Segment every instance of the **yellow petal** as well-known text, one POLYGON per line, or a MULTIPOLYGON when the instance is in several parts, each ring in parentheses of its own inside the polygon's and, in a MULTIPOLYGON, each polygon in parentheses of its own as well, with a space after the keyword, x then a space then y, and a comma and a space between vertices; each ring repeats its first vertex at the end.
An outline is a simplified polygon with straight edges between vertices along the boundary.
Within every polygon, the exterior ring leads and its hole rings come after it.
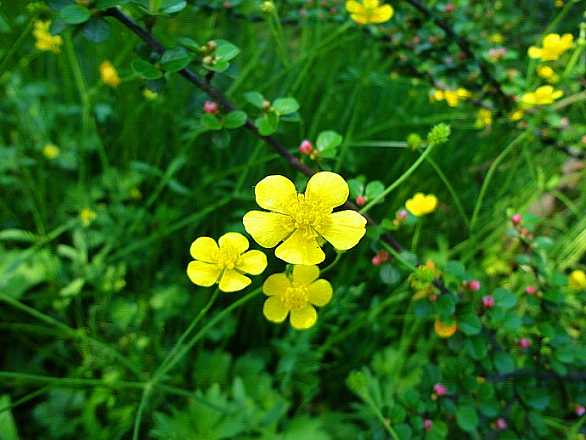
POLYGON ((230 232, 223 235, 219 238, 219 244, 220 248, 231 248, 235 250, 240 254, 245 252, 249 247, 249 243, 247 238, 243 235, 239 233, 230 232))
POLYGON ((248 273, 254 275, 258 275, 264 271, 267 265, 267 260, 266 255, 262 252, 258 250, 251 250, 241 255, 238 260, 236 264, 236 268, 242 272, 248 273))
POLYGON ((319 277, 319 270, 318 266, 313 265, 309 266, 301 265, 295 265, 293 268, 292 278, 294 282, 306 285, 309 285, 319 277))
POLYGON ((542 54, 542 49, 534 46, 531 46, 528 51, 528 54, 530 58, 537 59, 541 58, 542 54))
POLYGON ((251 279, 243 275, 235 270, 225 270, 220 281, 219 285, 219 289, 224 292, 233 292, 241 290, 248 286, 251 282, 251 279))
POLYGON ((290 315, 290 320, 291 324, 295 329, 302 330, 307 329, 313 326, 317 319, 317 314, 315 309, 312 305, 308 305, 300 309, 295 310, 291 310, 290 315))
POLYGON ((379 0, 363 0, 364 7, 367 9, 374 9, 378 7, 379 5, 379 0))
POLYGON ((259 211, 251 211, 246 213, 243 219, 243 223, 246 230, 253 238, 257 243, 266 248, 271 248, 275 246, 281 241, 288 237, 292 233, 294 228, 290 218, 286 215, 275 213, 259 211))
POLYGON ((393 15, 394 11, 391 5, 383 5, 375 10, 371 17, 371 23, 383 23, 389 20, 393 15))
POLYGON ((291 282, 285 273, 277 273, 269 276, 265 281, 263 285, 263 290, 264 294, 268 296, 277 295, 277 296, 282 294, 291 286, 291 282))
POLYGON ((549 47, 558 45, 560 42, 560 38, 559 34, 555 33, 551 33, 551 34, 546 35, 543 40, 543 47, 549 47))
POLYGON ((329 217, 328 221, 318 228, 319 233, 338 250, 347 250, 355 246, 365 234, 367 221, 362 215, 355 211, 350 210, 346 210, 332 213, 329 217))
POLYGON ((190 253, 193 258, 199 260, 210 263, 216 262, 218 257, 218 246, 216 242, 212 238, 208 237, 198 237, 192 244, 190 248, 190 253))
POLYGON ((270 296, 265 302, 263 306, 263 314, 268 320, 272 322, 279 323, 283 322, 286 318, 289 311, 286 307, 282 302, 278 296, 270 296))
POLYGON ((256 200, 259 206, 270 211, 282 213, 287 213, 289 206, 297 200, 297 191, 294 184, 286 177, 279 175, 273 175, 263 178, 255 187, 255 192, 256 200))
POLYGON ((212 285, 216 282, 218 278, 220 273, 220 269, 216 265, 203 262, 199 261, 193 261, 188 264, 187 270, 187 274, 191 281, 195 284, 201 286, 208 287, 212 285))
POLYGON ((352 20, 361 25, 363 25, 368 23, 368 19, 367 15, 363 13, 358 13, 360 14, 351 14, 351 16, 352 20))
POLYGON ((560 90, 553 92, 552 96, 553 100, 555 100, 561 97, 562 95, 563 97, 563 91, 558 91, 560 90))
POLYGON ((573 38, 574 38, 572 34, 566 33, 561 38, 560 42, 564 49, 565 50, 572 47, 573 43, 573 38))
POLYGON ((275 250, 276 257, 291 264, 310 265, 318 264, 325 260, 325 255, 319 246, 315 238, 311 237, 299 230, 297 230, 275 250))
POLYGON ((444 323, 438 320, 436 320, 434 324, 434 330, 438 336, 444 338, 448 338, 452 336, 457 330, 457 326, 456 322, 450 323, 444 323))
POLYGON ((363 14, 364 12, 364 6, 358 2, 354 0, 350 0, 346 2, 346 9, 349 13, 354 14, 358 13, 359 14, 363 14))
POLYGON ((333 208, 341 205, 345 203, 349 194, 349 187, 345 180, 338 174, 331 172, 318 172, 311 177, 308 182, 305 194, 306 199, 317 202, 320 202, 324 207, 333 208))
POLYGON ((322 307, 329 303, 332 297, 333 291, 331 284, 327 280, 323 279, 319 279, 313 283, 308 287, 308 299, 311 304, 322 307))

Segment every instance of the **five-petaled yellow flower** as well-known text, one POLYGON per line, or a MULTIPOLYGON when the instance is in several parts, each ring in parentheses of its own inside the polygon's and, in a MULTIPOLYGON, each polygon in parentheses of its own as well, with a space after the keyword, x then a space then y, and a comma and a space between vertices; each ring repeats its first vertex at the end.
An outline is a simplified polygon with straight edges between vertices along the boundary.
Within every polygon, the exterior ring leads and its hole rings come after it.
POLYGON ((539 86, 534 92, 525 93, 521 98, 521 102, 526 106, 547 105, 552 104, 556 100, 563 96, 563 92, 559 90, 555 90, 551 85, 539 86))
POLYGON ((457 330, 457 324, 455 321, 451 323, 444 323, 437 319, 435 320, 434 326, 434 330, 437 335, 442 338, 448 338, 455 334, 457 330))
POLYGON ((438 201, 436 196, 432 194, 426 195, 422 193, 417 193, 405 203, 405 208, 412 214, 417 217, 422 216, 428 214, 432 212, 436 209, 438 201))
POLYGON ((528 53, 530 58, 536 59, 540 59, 543 61, 552 61, 556 60, 567 50, 573 46, 573 35, 568 33, 561 36, 556 33, 552 33, 545 36, 543 39, 542 47, 537 47, 533 46, 529 48, 528 53))
POLYGON ((363 0, 359 1, 351 0, 346 1, 346 9, 351 15, 352 20, 361 25, 368 24, 378 24, 386 22, 391 19, 394 13, 394 10, 392 6, 387 4, 381 6, 379 0, 363 0))
POLYGON ((472 95, 469 91, 464 88, 458 88, 453 90, 440 90, 436 89, 432 91, 431 98, 434 101, 440 101, 445 100, 450 107, 457 107, 461 101, 468 99, 472 95))
POLYGON ((47 159, 52 160, 56 158, 60 155, 60 148, 53 144, 47 144, 42 148, 42 153, 47 159))
POLYGON ((324 239, 329 242, 338 250, 347 250, 355 246, 365 234, 366 219, 356 211, 348 210, 333 212, 334 208, 343 205, 349 196, 349 186, 340 175, 330 172, 317 172, 309 180, 304 194, 298 194, 294 184, 286 177, 279 175, 272 175, 264 178, 255 187, 256 201, 260 207, 269 211, 249 211, 243 218, 244 227, 257 243, 266 248, 272 248, 281 243, 276 249, 275 256, 291 264, 313 265, 321 263, 326 257, 320 246, 324 239))
POLYGON ((570 287, 576 290, 586 290, 586 274, 584 271, 580 270, 575 270, 570 274, 569 279, 569 283, 570 287))
POLYGON ((106 60, 101 63, 99 67, 101 79, 103 83, 111 87, 117 87, 121 82, 120 78, 117 71, 110 61, 106 60))
POLYGON ((259 275, 264 271, 267 265, 267 260, 265 254, 258 250, 247 251, 249 247, 249 241, 245 236, 239 233, 229 232, 219 238, 218 243, 210 237, 199 237, 192 244, 190 248, 190 254, 196 260, 189 263, 187 269, 187 275, 194 284, 201 286, 208 287, 218 282, 220 291, 227 292, 235 292, 243 289, 251 283, 251 279, 243 274, 259 275))
POLYGON ((274 274, 268 277, 263 285, 263 291, 269 298, 264 302, 263 313, 270 322, 282 323, 290 314, 290 323, 297 330, 307 329, 313 326, 317 319, 317 313, 314 306, 322 307, 330 302, 333 291, 329 282, 324 279, 319 279, 319 268, 314 265, 309 266, 295 265, 290 276, 285 273, 274 274))
POLYGON ((34 22, 33 36, 35 37, 35 47, 42 51, 49 51, 58 54, 63 43, 62 37, 58 35, 52 35, 49 30, 51 23, 50 21, 44 21, 38 20, 34 22))

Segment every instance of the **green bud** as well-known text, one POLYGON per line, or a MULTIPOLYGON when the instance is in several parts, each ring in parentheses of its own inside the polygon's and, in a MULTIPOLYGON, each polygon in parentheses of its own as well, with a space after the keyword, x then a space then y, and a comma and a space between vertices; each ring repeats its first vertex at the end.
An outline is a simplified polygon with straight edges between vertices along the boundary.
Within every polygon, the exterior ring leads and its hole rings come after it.
POLYGON ((265 1, 261 4, 261 11, 264 13, 268 14, 272 14, 275 10, 275 6, 273 2, 269 0, 265 1))
POLYGON ((440 123, 432 128, 427 137, 427 142, 431 145, 439 145, 447 142, 451 132, 450 126, 444 123, 440 123))
POLYGON ((422 139, 421 136, 416 133, 412 133, 408 135, 407 140, 406 140, 409 147, 414 150, 418 148, 422 143, 422 139))

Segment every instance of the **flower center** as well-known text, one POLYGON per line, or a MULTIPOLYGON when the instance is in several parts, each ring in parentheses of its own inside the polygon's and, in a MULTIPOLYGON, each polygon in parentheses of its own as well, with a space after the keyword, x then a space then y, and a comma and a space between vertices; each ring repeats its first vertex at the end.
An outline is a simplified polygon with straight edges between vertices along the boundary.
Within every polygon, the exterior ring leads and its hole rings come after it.
POLYGON ((284 293, 281 297, 282 302, 291 310, 299 309, 303 307, 307 304, 308 298, 308 292, 306 287, 292 282, 292 286, 287 288, 284 293))
POLYGON ((307 200, 303 194, 298 194, 296 203, 289 207, 289 213, 292 219, 293 226, 294 228, 302 231, 311 236, 315 236, 314 228, 315 230, 325 223, 329 210, 324 208, 319 202, 307 200))
POLYGON ((238 259, 240 255, 237 249, 230 246, 225 246, 219 249, 218 260, 217 264, 221 268, 229 269, 230 270, 235 268, 238 259))

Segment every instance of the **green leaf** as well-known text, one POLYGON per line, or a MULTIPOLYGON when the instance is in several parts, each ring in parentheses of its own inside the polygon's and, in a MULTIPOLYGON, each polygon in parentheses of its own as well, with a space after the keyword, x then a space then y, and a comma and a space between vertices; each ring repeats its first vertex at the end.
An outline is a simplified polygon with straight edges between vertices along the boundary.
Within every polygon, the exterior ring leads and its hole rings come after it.
POLYGON ((192 59, 191 54, 187 50, 182 47, 177 47, 172 49, 166 50, 161 59, 161 65, 163 69, 169 72, 176 72, 181 70, 188 66, 192 59))
POLYGON ((472 336, 465 341, 465 347, 468 355, 474 359, 479 360, 483 359, 485 357, 488 350, 487 342, 485 338, 481 336, 472 336))
POLYGON ((96 43, 100 43, 108 39, 110 35, 110 26, 108 22, 102 18, 98 17, 94 17, 83 25, 82 33, 86 39, 92 42, 96 43))
POLYGON ((240 53, 240 49, 236 46, 228 41, 224 40, 215 40, 217 46, 215 50, 214 55, 219 59, 225 61, 229 61, 236 57, 240 53))
POLYGON ((474 407, 467 405, 459 405, 456 411, 456 418, 458 426, 463 430, 469 432, 474 431, 478 425, 479 421, 476 409, 474 407))
POLYGON ((258 92, 252 91, 244 94, 245 99, 251 104, 256 107, 260 109, 262 109, 263 108, 263 104, 265 100, 264 96, 258 92))
POLYGON ((146 61, 141 59, 137 59, 132 62, 131 66, 134 72, 140 76, 145 79, 157 79, 162 76, 162 72, 154 66, 146 61))
POLYGON ((495 302, 496 307, 507 309, 514 307, 517 302, 515 295, 510 291, 506 289, 502 288, 498 288, 494 291, 493 295, 495 302))
POLYGON ((78 24, 86 22, 91 16, 90 11, 86 8, 79 5, 69 5, 60 10, 58 17, 68 24, 78 24))
POLYGON ((458 320, 458 327, 464 334, 469 335, 475 335, 480 333, 482 325, 480 320, 478 316, 472 313, 464 315, 458 320))
POLYGON ((200 46, 197 42, 190 38, 186 37, 182 37, 178 39, 178 43, 182 46, 183 46, 190 50, 198 52, 197 51, 199 50, 200 46))
POLYGON ((275 111, 280 115, 285 115, 296 112, 299 108, 298 102, 293 98, 279 98, 274 101, 272 106, 275 111))
POLYGON ((229 64, 227 61, 219 59, 220 60, 216 60, 213 64, 204 64, 204 67, 209 70, 220 73, 225 71, 229 68, 229 64))
POLYGON ((184 9, 187 5, 187 2, 184 0, 163 0, 161 4, 161 11, 165 14, 171 14, 179 12, 184 9))
POLYGON ((401 274, 399 270, 395 268, 392 264, 386 263, 381 266, 380 271, 380 275, 381 281, 385 284, 391 285, 396 284, 401 280, 401 274))
POLYGON ((448 319, 454 314, 455 310, 455 301, 451 294, 445 294, 440 296, 436 303, 436 305, 438 312, 444 319, 448 319))
POLYGON ((334 131, 330 130, 319 133, 316 143, 316 147, 322 157, 334 157, 337 152, 337 147, 342 143, 343 139, 341 135, 334 131))
POLYGON ((277 131, 278 125, 278 117, 272 113, 267 113, 256 119, 255 124, 259 131, 260 135, 267 136, 272 134, 277 131))
POLYGON ((218 118, 215 115, 207 113, 204 113, 201 118, 202 125, 207 129, 210 130, 219 130, 222 128, 222 124, 218 118))
MULTIPOLYGON (((377 180, 370 182, 366 185, 365 193, 368 200, 373 200, 380 196, 380 195, 384 192, 385 188, 383 183, 377 180)), ((382 199, 378 202, 382 202, 383 199, 382 199)))
POLYGON ((509 354, 505 352, 497 352, 494 357, 494 363, 497 370, 500 374, 508 374, 514 371, 515 365, 513 358, 509 354))
POLYGON ((355 179, 351 179, 347 181, 349 188, 350 193, 350 197, 353 199, 361 195, 363 195, 364 191, 364 184, 361 180, 355 179))
POLYGON ((10 395, 6 394, 1 396, 0 397, 0 407, 3 410, 0 414, 0 440, 18 440, 19 438, 16 425, 14 419, 11 409, 11 400, 10 395))
POLYGON ((242 126, 246 123, 247 117, 246 113, 242 111, 232 111, 225 116, 224 123, 225 128, 232 129, 238 128, 242 126))
POLYGON ((111 8, 117 6, 121 6, 126 4, 130 1, 128 0, 98 0, 95 5, 96 10, 103 10, 111 8))

